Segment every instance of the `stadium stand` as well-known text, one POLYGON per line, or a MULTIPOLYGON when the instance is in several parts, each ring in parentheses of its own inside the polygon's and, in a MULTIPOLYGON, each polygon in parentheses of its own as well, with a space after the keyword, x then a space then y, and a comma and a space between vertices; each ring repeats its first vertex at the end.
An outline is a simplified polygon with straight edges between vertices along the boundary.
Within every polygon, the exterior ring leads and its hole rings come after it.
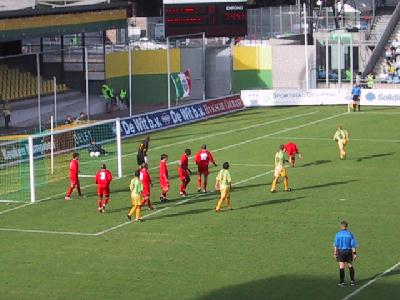
MULTIPOLYGON (((0 99, 11 101, 35 97, 38 93, 37 88, 37 77, 29 72, 21 70, 17 68, 12 68, 4 64, 0 64, 0 99)), ((49 79, 42 78, 41 85, 41 95, 48 95, 54 93, 53 80, 49 79)), ((57 84, 57 92, 59 93, 64 92, 68 90, 66 84, 57 84)))

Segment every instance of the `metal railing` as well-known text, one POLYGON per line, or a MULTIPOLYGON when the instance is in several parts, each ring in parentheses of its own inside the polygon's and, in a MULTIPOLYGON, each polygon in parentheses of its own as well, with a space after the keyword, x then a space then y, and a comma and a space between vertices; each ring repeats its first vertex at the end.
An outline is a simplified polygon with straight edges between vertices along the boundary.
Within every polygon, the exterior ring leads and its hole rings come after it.
POLYGON ((364 72, 362 73, 362 77, 366 76, 373 71, 374 68, 379 59, 383 54, 383 51, 390 37, 400 20, 400 2, 399 2, 396 7, 389 22, 378 43, 372 53, 367 65, 366 66, 364 72))

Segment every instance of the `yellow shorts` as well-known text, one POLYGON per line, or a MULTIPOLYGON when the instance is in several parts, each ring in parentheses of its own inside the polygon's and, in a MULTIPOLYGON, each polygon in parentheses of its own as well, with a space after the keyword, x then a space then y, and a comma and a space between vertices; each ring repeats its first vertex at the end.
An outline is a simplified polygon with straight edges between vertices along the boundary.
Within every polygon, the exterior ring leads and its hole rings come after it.
POLYGON ((230 187, 228 186, 221 186, 220 188, 220 192, 221 198, 225 199, 229 197, 230 197, 230 187))
POLYGON ((283 177, 287 176, 287 173, 285 168, 280 167, 276 167, 274 172, 274 176, 277 177, 283 177))
POLYGON ((131 200, 132 206, 139 205, 141 205, 142 200, 142 196, 141 194, 131 193, 131 200))

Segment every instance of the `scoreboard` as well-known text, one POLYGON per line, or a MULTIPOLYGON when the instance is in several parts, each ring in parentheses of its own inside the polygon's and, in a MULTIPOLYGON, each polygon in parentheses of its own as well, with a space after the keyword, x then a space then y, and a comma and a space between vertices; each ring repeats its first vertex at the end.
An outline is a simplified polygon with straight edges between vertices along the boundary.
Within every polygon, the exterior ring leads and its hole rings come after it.
POLYGON ((239 37, 247 35, 247 19, 246 0, 221 0, 217 1, 201 0, 164 0, 164 20, 165 36, 179 35, 183 35, 195 33, 205 32, 206 37, 239 37))

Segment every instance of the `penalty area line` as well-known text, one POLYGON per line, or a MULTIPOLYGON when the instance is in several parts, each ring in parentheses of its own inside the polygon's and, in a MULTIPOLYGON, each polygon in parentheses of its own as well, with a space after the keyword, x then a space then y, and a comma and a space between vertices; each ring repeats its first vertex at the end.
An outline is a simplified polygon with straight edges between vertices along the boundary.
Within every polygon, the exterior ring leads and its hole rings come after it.
MULTIPOLYGON (((251 142, 260 140, 283 133, 303 128, 311 125, 315 125, 319 123, 333 119, 347 114, 347 112, 333 115, 323 118, 319 119, 296 126, 288 128, 260 136, 253 138, 245 140, 241 142, 220 148, 211 150, 213 152, 217 152, 237 147, 251 142)), ((301 114, 285 118, 270 121, 268 122, 272 123, 284 120, 289 120, 308 115, 314 114, 318 111, 314 111, 305 114, 301 114)), ((35 201, 38 203, 52 199, 60 196, 65 195, 65 191, 64 193, 60 193, 35 201)), ((231 130, 224 132, 224 134, 244 130, 244 128, 254 128, 259 124, 255 124, 250 126, 231 130)), ((175 145, 184 143, 184 141, 158 147, 158 149, 175 145)), ((86 189, 86 188, 95 186, 95 184, 90 184, 85 186, 81 187, 81 189, 86 189)), ((13 210, 17 209, 22 208, 27 205, 23 205, 15 208, 13 210)), ((121 177, 125 178, 133 175, 128 174, 121 177)), ((222 135, 222 133, 211 135, 207 137, 213 136, 222 135)), ((178 160, 173 162, 168 164, 168 165, 179 162, 178 160)), ((199 140, 197 139, 186 140, 187 143, 192 140, 199 140)), ((3 214, 11 210, 7 210, 2 212, 3 214)), ((153 170, 158 167, 155 167, 148 170, 153 170)))
POLYGON ((91 233, 71 232, 56 231, 40 230, 28 229, 8 228, 0 228, 0 231, 10 231, 14 232, 31 233, 51 234, 64 235, 84 236, 96 236, 95 234, 91 233))
MULTIPOLYGON (((44 234, 62 235, 81 236, 101 236, 109 232, 116 230, 125 226, 134 223, 130 221, 125 222, 98 232, 94 233, 90 233, 62 231, 37 230, 33 229, 4 228, 0 228, 0 231, 7 232, 35 233, 44 234)), ((142 219, 146 219, 154 215, 159 214, 173 208, 194 200, 208 194, 197 194, 192 197, 181 200, 175 203, 174 205, 162 208, 150 213, 143 216, 142 219)), ((232 186, 236 186, 255 179, 266 175, 274 172, 271 170, 248 178, 237 182, 232 184, 232 186)))
POLYGON ((396 269, 396 268, 400 266, 400 262, 398 262, 398 263, 394 265, 380 274, 363 285, 347 296, 340 300, 347 300, 359 293, 366 288, 374 283, 379 279, 396 269))

